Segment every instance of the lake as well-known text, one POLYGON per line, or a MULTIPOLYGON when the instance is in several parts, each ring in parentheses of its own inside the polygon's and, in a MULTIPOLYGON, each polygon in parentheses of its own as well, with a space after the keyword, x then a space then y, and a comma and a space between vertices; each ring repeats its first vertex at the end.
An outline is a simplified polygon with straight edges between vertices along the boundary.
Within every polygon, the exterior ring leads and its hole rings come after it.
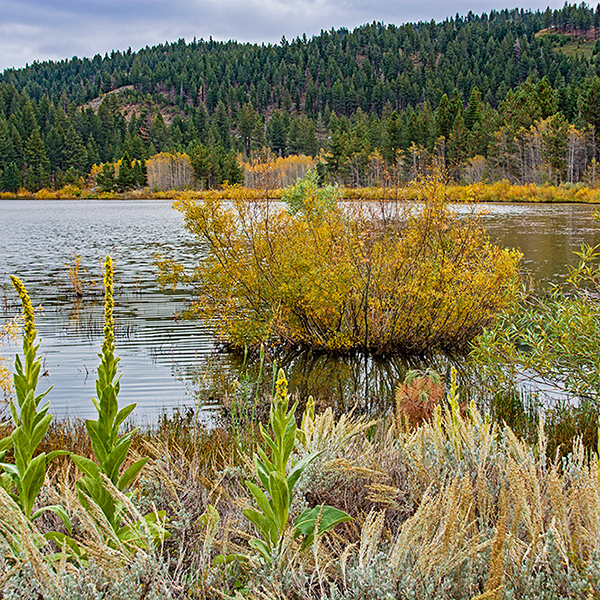
MULTIPOLYGON (((0 200, 0 283, 3 295, 0 316, 4 321, 21 311, 10 282, 9 274, 17 274, 27 286, 34 306, 43 306, 36 319, 44 359, 40 389, 54 386, 48 396, 54 415, 60 418, 87 417, 95 413, 91 401, 102 336, 101 264, 109 252, 115 261, 115 311, 117 351, 121 376, 120 404, 136 402, 135 420, 139 423, 154 422, 159 415, 201 403, 200 417, 211 422, 222 410, 223 403, 228 410, 247 382, 247 388, 258 376, 258 360, 243 362, 243 358, 217 352, 211 332, 201 323, 173 319, 173 315, 184 308, 190 296, 185 290, 161 291, 157 284, 153 260, 157 253, 192 264, 201 249, 183 226, 183 215, 172 209, 170 201, 148 200, 63 201, 57 200, 0 200), (74 254, 81 258, 81 279, 88 288, 85 298, 78 300, 72 297, 68 266, 74 264, 74 254)), ((493 240, 503 246, 520 248, 524 255, 523 265, 538 282, 559 281, 578 260, 574 253, 582 243, 600 244, 598 224, 593 221, 594 206, 571 204, 494 204, 474 207, 493 240)), ((313 394, 318 403, 349 407, 359 398, 365 411, 387 398, 408 367, 423 367, 422 360, 391 359, 375 361, 366 356, 341 359, 304 352, 276 357, 289 375, 291 387, 302 395, 313 394)), ((426 363, 446 374, 451 361, 441 356, 426 363)), ((0 349, 1 355, 12 360, 19 344, 11 343, 0 349)), ((263 380, 268 388, 273 357, 267 357, 263 380)), ((460 204, 455 209, 465 214, 474 209, 460 204)))

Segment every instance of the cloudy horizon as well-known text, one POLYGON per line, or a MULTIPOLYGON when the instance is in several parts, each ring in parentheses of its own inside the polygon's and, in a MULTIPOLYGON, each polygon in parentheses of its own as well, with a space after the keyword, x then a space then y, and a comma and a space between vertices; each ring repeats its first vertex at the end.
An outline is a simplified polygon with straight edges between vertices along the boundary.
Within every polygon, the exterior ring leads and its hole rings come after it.
MULTIPOLYGON (((516 6, 492 0, 468 1, 437 0, 429 3, 415 0, 377 0, 366 3, 358 0, 298 0, 294 3, 284 0, 172 0, 168 3, 160 0, 0 0, 0 71, 10 68, 20 68, 35 61, 59 60, 108 54, 113 50, 126 51, 130 46, 134 52, 141 48, 184 38, 188 42, 195 38, 261 43, 278 43, 284 35, 289 40, 306 34, 309 38, 323 30, 345 27, 349 29, 374 21, 398 24, 420 21, 441 21, 458 13, 465 16, 470 10, 476 14, 516 6)), ((553 9, 562 7, 565 2, 529 0, 519 8, 543 11, 548 5, 553 9)))

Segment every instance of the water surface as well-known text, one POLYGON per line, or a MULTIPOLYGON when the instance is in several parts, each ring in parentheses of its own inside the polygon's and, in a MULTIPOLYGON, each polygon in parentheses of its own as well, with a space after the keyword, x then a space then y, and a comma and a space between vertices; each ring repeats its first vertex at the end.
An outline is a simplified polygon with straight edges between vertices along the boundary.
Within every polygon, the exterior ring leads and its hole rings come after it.
MULTIPOLYGON (((94 414, 91 402, 102 332, 101 263, 109 252, 115 261, 115 308, 117 355, 121 357, 121 403, 137 402, 136 421, 154 421, 159 413, 201 402, 203 418, 212 419, 223 403, 230 409, 241 391, 238 381, 251 383, 259 375, 256 359, 244 371, 241 358, 217 353, 213 337, 203 323, 174 320, 173 314, 184 307, 190 296, 186 289, 168 293, 158 288, 153 260, 156 252, 192 264, 201 251, 183 225, 183 216, 171 208, 171 202, 152 200, 119 201, 1 200, 0 205, 0 284, 4 293, 0 317, 6 319, 20 311, 8 276, 15 273, 25 282, 34 304, 44 306, 37 318, 45 374, 40 388, 55 386, 49 395, 54 415, 61 417, 89 416, 94 414), (89 295, 79 302, 69 295, 68 264, 74 264, 73 254, 80 256, 89 295)), ((456 207, 463 215, 475 210, 495 241, 503 246, 520 248, 524 255, 523 265, 538 282, 559 281, 578 260, 574 253, 585 242, 592 245, 600 243, 598 223, 593 221, 594 206, 571 204, 500 204, 456 207)), ((408 367, 430 366, 431 361, 391 359, 375 361, 367 357, 329 359, 323 355, 303 352, 276 357, 289 374, 291 386, 304 397, 311 393, 319 403, 347 407, 360 400, 359 409, 367 410, 390 395, 408 367)), ((440 356, 433 366, 446 375, 454 361, 440 356)), ((11 359, 18 345, 1 348, 3 355, 11 359)), ((264 379, 267 388, 271 377, 268 372, 264 379)))

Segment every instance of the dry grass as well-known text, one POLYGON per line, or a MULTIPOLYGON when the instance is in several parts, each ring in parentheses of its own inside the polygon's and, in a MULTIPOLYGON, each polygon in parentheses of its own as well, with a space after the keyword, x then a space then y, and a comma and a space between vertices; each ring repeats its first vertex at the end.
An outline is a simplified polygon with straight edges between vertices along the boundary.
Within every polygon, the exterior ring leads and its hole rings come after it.
MULTIPOLYGON (((129 511, 132 521, 150 510, 167 510, 171 538, 155 551, 145 552, 117 545, 107 548, 99 523, 82 510, 73 488, 73 468, 63 460, 47 480, 44 501, 61 498, 76 524, 75 536, 84 544, 93 560, 85 566, 59 556, 49 560, 52 549, 40 534, 59 525, 49 518, 34 526, 24 521, 11 499, 0 490, 0 542, 3 547, 2 580, 10 598, 37 597, 16 594, 15 589, 38 590, 38 598, 313 598, 317 599, 440 598, 600 598, 600 490, 597 455, 587 453, 579 443, 563 461, 547 460, 543 422, 535 444, 531 446, 471 407, 451 409, 440 403, 429 419, 414 427, 398 426, 393 419, 375 422, 347 414, 336 420, 331 410, 305 421, 296 459, 316 450, 322 452, 297 484, 298 498, 291 510, 297 515, 305 506, 326 503, 349 512, 355 520, 338 528, 301 553, 298 541, 287 535, 282 555, 268 570, 246 544, 252 532, 241 510, 250 503, 243 480, 255 477, 251 455, 254 439, 248 434, 167 421, 137 437, 135 450, 152 458, 136 485, 129 511), (76 595, 84 584, 104 595, 76 595)), ((77 426, 72 426, 71 447, 85 453, 86 444, 77 426)), ((52 443, 66 443, 67 428, 52 430, 52 443)))

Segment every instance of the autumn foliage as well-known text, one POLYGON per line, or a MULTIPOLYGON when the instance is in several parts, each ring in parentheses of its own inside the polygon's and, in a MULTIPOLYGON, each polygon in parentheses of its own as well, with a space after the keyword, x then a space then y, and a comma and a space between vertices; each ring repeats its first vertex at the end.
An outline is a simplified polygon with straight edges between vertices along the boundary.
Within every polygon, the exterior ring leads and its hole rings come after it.
POLYGON ((462 349, 491 321, 496 313, 513 302, 517 280, 518 252, 501 249, 491 243, 477 221, 453 215, 445 199, 443 186, 436 180, 421 183, 423 203, 384 202, 378 203, 340 203, 341 190, 335 186, 319 187, 313 172, 282 193, 283 202, 249 202, 238 187, 230 202, 208 193, 201 201, 182 199, 175 206, 185 214, 187 228, 201 240, 202 255, 192 274, 170 260, 159 261, 163 285, 185 281, 194 285, 198 297, 187 313, 209 321, 227 346, 238 348, 267 341, 337 352, 363 350, 378 354, 397 352, 409 354, 462 349))

